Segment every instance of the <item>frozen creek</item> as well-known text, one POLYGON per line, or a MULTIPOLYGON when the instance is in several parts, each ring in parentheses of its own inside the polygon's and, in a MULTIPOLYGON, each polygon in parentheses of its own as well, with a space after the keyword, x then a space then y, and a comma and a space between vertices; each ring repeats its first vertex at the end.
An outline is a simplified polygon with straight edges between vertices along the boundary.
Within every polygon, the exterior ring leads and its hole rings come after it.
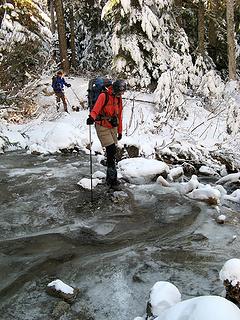
MULTIPOLYGON (((89 175, 89 158, 86 154, 59 155, 46 157, 29 155, 23 152, 10 152, 0 156, 0 309, 0 320, 33 320, 52 319, 71 320, 131 320, 136 316, 144 314, 149 291, 155 282, 161 280, 170 281, 178 287, 184 299, 200 295, 221 294, 223 287, 217 275, 226 260, 240 255, 239 239, 234 240, 233 236, 237 235, 240 223, 239 214, 240 208, 225 208, 224 213, 228 218, 226 223, 222 225, 216 223, 215 219, 218 214, 215 208, 196 201, 192 201, 163 187, 150 184, 143 186, 126 186, 127 197, 114 202, 104 186, 98 186, 94 192, 94 203, 90 203, 90 192, 79 188, 76 184, 80 179, 89 175), (75 302, 57 315, 56 309, 59 305, 60 299, 48 296, 45 290, 48 283, 57 278, 81 290, 75 302)), ((104 166, 94 163, 94 170, 105 170, 104 166)))

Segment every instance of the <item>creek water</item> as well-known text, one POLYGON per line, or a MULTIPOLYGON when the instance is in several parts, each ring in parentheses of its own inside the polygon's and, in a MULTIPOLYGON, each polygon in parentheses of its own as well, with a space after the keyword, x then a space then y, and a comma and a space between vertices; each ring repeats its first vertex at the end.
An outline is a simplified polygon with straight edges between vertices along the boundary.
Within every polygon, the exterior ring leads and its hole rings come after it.
MULTIPOLYGON (((200 295, 221 294, 223 286, 218 277, 218 273, 226 260, 238 256, 240 251, 238 237, 234 241, 234 235, 238 235, 239 222, 239 208, 226 206, 220 210, 227 215, 227 222, 222 225, 216 223, 215 219, 218 215, 216 208, 184 197, 173 188, 165 188, 155 183, 144 185, 124 185, 124 192, 113 198, 104 185, 97 186, 93 193, 93 203, 90 192, 82 189, 76 184, 80 179, 89 175, 89 157, 83 153, 62 155, 40 156, 29 155, 24 152, 16 151, 0 155, 0 304, 1 310, 0 319, 7 320, 66 319, 129 320, 144 314, 149 291, 155 282, 160 280, 169 281, 178 287, 184 299, 200 295), (73 304, 58 312, 60 300, 46 294, 46 284, 55 279, 60 279, 71 286, 81 289, 73 304)), ((94 161, 94 171, 98 170, 105 171, 105 167, 94 161)))

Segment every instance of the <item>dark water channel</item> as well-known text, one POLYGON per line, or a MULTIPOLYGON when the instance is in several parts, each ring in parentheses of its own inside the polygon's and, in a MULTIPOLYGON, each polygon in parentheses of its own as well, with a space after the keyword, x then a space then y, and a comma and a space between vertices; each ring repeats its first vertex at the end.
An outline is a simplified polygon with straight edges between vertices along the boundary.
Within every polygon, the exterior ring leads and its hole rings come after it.
MULTIPOLYGON (((94 192, 94 201, 91 205, 89 191, 81 190, 77 183, 80 179, 89 175, 89 160, 86 154, 59 155, 46 157, 29 155, 23 152, 11 152, 0 156, 0 319, 7 320, 59 319, 86 320, 90 319, 129 320, 144 313, 149 291, 155 282, 161 280, 171 281, 179 288, 183 299, 195 296, 209 294, 221 294, 223 287, 218 278, 218 273, 225 261, 230 258, 239 257, 239 239, 233 240, 233 236, 238 235, 239 224, 239 210, 225 207, 222 212, 227 215, 227 222, 223 225, 217 224, 215 220, 217 213, 215 208, 183 197, 177 191, 154 184, 139 186, 125 185, 126 195, 116 199, 111 197, 105 186, 98 187, 94 192), (57 278, 74 287, 80 288, 80 292, 74 304, 60 307, 60 299, 48 296, 45 290, 48 283, 57 278)), ((94 163, 94 170, 105 170, 104 166, 94 163)))

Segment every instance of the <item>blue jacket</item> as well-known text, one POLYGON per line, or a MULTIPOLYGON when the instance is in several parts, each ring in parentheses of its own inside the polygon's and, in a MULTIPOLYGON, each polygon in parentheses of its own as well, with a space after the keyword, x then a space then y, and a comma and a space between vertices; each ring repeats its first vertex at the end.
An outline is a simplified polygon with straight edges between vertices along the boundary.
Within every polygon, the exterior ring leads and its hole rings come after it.
POLYGON ((54 76, 52 80, 52 85, 54 92, 64 92, 64 85, 68 87, 69 85, 70 87, 70 85, 66 83, 65 79, 63 77, 55 76, 54 76))

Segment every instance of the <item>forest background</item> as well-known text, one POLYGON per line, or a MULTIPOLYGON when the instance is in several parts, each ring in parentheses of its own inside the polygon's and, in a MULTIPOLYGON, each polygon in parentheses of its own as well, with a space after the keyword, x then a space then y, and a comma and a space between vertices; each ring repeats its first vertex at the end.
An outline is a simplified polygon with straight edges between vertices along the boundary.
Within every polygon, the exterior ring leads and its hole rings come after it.
POLYGON ((34 115, 37 107, 33 97, 34 91, 43 75, 51 75, 61 67, 67 75, 79 75, 88 78, 98 75, 107 75, 113 78, 121 77, 128 80, 129 89, 153 93, 158 112, 165 112, 165 119, 180 117, 184 118, 188 116, 185 108, 188 97, 195 97, 203 107, 214 114, 223 109, 226 113, 226 130, 228 134, 237 133, 239 129, 239 104, 235 96, 239 91, 240 39, 240 0, 195 0, 191 1, 181 0, 117 0, 101 1, 95 0, 81 1, 43 0, 39 1, 21 0, 2 0, 0 8, 0 70, 1 74, 0 99, 1 117, 15 121, 34 115), (229 84, 231 80, 231 89, 229 94, 229 84))

